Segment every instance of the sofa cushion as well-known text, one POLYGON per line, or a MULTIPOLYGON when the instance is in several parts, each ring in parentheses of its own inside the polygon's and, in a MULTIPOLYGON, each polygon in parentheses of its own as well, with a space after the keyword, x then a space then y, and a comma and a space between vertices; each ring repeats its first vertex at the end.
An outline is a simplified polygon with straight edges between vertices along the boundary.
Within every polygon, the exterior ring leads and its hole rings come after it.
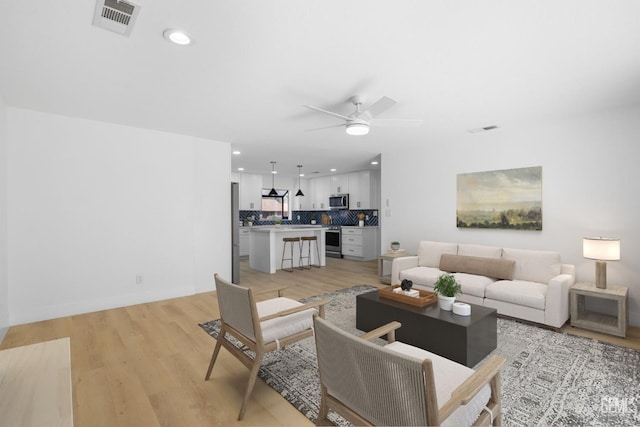
POLYGON ((536 282, 517 280, 509 281, 503 280, 489 284, 485 290, 485 297, 489 299, 500 301, 533 308, 541 310, 545 310, 546 295, 548 287, 544 284, 536 282))
MULTIPOLYGON (((432 361, 437 402, 440 409, 451 397, 452 392, 474 373, 472 369, 427 351, 401 342, 396 341, 384 346, 385 348, 401 354, 413 357, 420 360, 429 359, 432 361)), ((442 426, 453 426, 472 425, 481 413, 483 409, 487 404, 491 396, 491 391, 490 386, 486 384, 480 390, 466 405, 462 405, 455 410, 442 424, 442 426)))
POLYGON ((399 275, 400 281, 407 279, 412 281, 414 285, 421 285, 431 287, 433 287, 435 283, 439 276, 446 273, 437 268, 427 267, 414 267, 406 270, 402 270, 399 275))
POLYGON ((442 254, 439 268, 444 271, 451 272, 456 272, 473 274, 501 279, 512 280, 516 261, 491 258, 444 254, 442 254))
POLYGON ((512 260, 516 263, 513 279, 519 280, 535 282, 547 284, 553 278, 561 273, 561 263, 560 254, 555 252, 503 248, 503 259, 512 260))
POLYGON ((490 258, 502 258, 502 248, 500 247, 470 244, 459 244, 457 254, 460 255, 481 257, 490 258))
POLYGON ((462 289, 462 293, 468 295, 472 295, 481 298, 485 298, 485 288, 496 280, 489 277, 471 274, 463 273, 455 273, 453 274, 457 281, 461 283, 462 289))
POLYGON ((418 250, 418 266, 439 268, 440 260, 442 254, 457 254, 457 249, 458 245, 454 243, 450 243, 426 241, 421 241, 418 250))

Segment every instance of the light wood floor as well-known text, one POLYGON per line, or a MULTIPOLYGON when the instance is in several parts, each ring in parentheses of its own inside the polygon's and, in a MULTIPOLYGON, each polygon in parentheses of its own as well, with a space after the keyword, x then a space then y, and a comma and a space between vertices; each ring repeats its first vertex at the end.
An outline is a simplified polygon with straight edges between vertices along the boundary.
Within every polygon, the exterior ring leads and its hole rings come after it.
MULTIPOLYGON (((65 337, 71 338, 74 421, 76 426, 224 426, 241 425, 290 426, 311 425, 308 420, 262 381, 258 381, 243 422, 236 421, 249 370, 222 349, 210 381, 205 382, 203 378, 215 343, 197 324, 219 317, 215 292, 192 296, 11 327, 0 346, 3 349, 65 337)), ((243 285, 263 289, 290 285, 286 295, 298 299, 360 284, 378 285, 376 262, 359 262, 328 258, 325 268, 290 273, 280 272, 270 275, 249 270, 247 261, 242 261, 241 280, 243 285)), ((630 328, 628 339, 621 339, 564 326, 566 331, 640 349, 640 328, 630 328)))

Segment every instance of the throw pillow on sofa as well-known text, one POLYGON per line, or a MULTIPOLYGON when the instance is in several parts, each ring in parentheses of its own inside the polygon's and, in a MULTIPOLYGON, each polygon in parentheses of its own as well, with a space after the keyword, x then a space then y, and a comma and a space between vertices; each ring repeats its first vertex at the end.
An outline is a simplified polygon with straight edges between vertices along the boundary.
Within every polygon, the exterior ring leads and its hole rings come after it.
POLYGON ((439 266, 440 270, 458 273, 465 273, 505 280, 512 280, 514 275, 515 265, 515 261, 492 258, 469 256, 442 254, 439 266))

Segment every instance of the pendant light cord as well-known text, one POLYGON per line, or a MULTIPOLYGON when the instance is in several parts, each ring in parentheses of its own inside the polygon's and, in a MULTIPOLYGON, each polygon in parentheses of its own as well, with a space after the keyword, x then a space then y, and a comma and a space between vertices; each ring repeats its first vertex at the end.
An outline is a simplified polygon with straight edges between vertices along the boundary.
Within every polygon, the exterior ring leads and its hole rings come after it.
POLYGON ((302 165, 297 165, 297 166, 299 170, 299 188, 295 196, 304 196, 303 192, 301 190, 301 184, 300 186, 301 178, 301 171, 302 165))

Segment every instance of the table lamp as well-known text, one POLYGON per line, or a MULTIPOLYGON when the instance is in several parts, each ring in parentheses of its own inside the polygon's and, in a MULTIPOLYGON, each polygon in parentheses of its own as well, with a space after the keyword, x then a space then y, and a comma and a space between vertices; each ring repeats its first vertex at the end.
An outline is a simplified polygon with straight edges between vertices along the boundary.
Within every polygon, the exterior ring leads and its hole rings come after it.
POLYGON ((597 237, 583 238, 583 256, 588 259, 592 259, 596 260, 596 288, 606 288, 606 261, 620 260, 620 240, 615 238, 597 237))

